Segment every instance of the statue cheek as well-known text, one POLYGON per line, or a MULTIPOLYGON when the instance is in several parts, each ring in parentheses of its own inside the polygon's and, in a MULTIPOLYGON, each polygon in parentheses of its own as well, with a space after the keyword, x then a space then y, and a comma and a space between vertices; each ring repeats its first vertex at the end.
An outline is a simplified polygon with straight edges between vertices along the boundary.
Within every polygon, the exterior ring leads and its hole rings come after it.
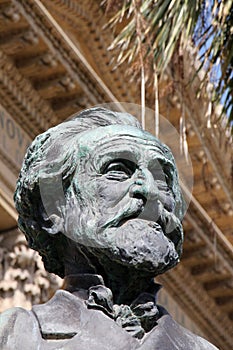
POLYGON ((98 182, 96 195, 98 196, 97 200, 99 200, 101 204, 105 207, 112 207, 119 203, 129 192, 131 186, 132 186, 133 182, 131 179, 124 181, 121 182, 117 181, 112 181, 105 179, 102 181, 98 182))
POLYGON ((161 202, 165 209, 166 209, 170 212, 174 212, 175 206, 175 200, 172 194, 164 191, 160 191, 159 194, 159 201, 161 202))

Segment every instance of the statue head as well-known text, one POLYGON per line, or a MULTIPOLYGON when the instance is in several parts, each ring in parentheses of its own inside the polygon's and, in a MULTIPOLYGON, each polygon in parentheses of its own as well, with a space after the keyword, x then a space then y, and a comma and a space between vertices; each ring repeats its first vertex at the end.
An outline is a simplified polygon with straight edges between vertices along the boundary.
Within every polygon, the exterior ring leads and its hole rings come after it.
POLYGON ((183 214, 183 204, 175 162, 170 149, 149 133, 143 130, 137 120, 129 114, 110 111, 103 108, 97 107, 83 111, 66 121, 36 137, 26 154, 15 192, 15 202, 19 217, 19 227, 25 234, 30 247, 39 252, 48 271, 64 276, 67 257, 75 245, 76 251, 73 263, 77 264, 77 271, 84 272, 94 269, 98 274, 109 262, 114 266, 123 266, 142 274, 153 276, 161 274, 178 263, 182 248, 183 236, 181 222, 183 214), (87 266, 83 267, 83 260, 87 266))

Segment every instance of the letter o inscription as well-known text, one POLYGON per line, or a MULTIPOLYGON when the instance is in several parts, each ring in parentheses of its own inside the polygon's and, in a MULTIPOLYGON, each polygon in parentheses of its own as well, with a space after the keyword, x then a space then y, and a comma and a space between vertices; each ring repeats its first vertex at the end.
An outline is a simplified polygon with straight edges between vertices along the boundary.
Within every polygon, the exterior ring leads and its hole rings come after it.
POLYGON ((10 119, 8 119, 6 125, 6 130, 9 137, 9 138, 14 139, 15 137, 15 127, 13 123, 10 119))

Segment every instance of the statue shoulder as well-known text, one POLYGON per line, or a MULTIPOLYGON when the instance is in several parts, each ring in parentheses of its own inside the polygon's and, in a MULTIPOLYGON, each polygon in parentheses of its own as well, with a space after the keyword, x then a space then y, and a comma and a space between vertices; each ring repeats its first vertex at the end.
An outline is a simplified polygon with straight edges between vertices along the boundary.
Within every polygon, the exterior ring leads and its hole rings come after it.
POLYGON ((140 350, 148 350, 152 349, 167 350, 172 350, 176 349, 183 350, 218 350, 216 347, 203 338, 196 335, 187 329, 178 324, 169 314, 165 314, 159 319, 156 327, 146 336, 142 346, 141 346, 140 350))
POLYGON ((2 332, 10 332, 13 328, 19 321, 20 320, 30 318, 30 312, 20 307, 15 307, 7 310, 0 314, 0 333, 2 336, 2 332))
POLYGON ((22 345, 25 350, 33 349, 40 350, 40 332, 37 321, 35 317, 32 312, 24 309, 20 307, 14 307, 3 312, 0 316, 0 349, 9 350, 22 350, 22 345))

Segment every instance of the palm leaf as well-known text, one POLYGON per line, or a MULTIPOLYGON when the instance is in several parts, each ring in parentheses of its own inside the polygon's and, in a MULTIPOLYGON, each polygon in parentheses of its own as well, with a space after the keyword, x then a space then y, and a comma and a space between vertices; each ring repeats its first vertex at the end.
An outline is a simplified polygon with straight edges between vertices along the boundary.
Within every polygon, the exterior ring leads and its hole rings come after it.
POLYGON ((119 65, 126 60, 132 64, 138 62, 135 66, 138 67, 142 64, 149 67, 156 67, 158 76, 161 76, 171 62, 174 54, 179 47, 184 49, 187 42, 192 42, 196 46, 200 53, 200 65, 198 71, 203 69, 206 73, 202 74, 201 85, 205 87, 209 79, 217 71, 217 78, 214 82, 215 94, 215 99, 217 103, 224 101, 223 112, 227 114, 229 124, 233 122, 233 89, 232 85, 233 75, 233 6, 231 0, 213 0, 209 2, 202 0, 125 0, 120 3, 119 11, 115 13, 110 21, 110 25, 115 29, 124 18, 124 25, 119 34, 117 34, 111 46, 115 50, 119 65), (140 55, 143 55, 143 64, 141 61, 140 55))

